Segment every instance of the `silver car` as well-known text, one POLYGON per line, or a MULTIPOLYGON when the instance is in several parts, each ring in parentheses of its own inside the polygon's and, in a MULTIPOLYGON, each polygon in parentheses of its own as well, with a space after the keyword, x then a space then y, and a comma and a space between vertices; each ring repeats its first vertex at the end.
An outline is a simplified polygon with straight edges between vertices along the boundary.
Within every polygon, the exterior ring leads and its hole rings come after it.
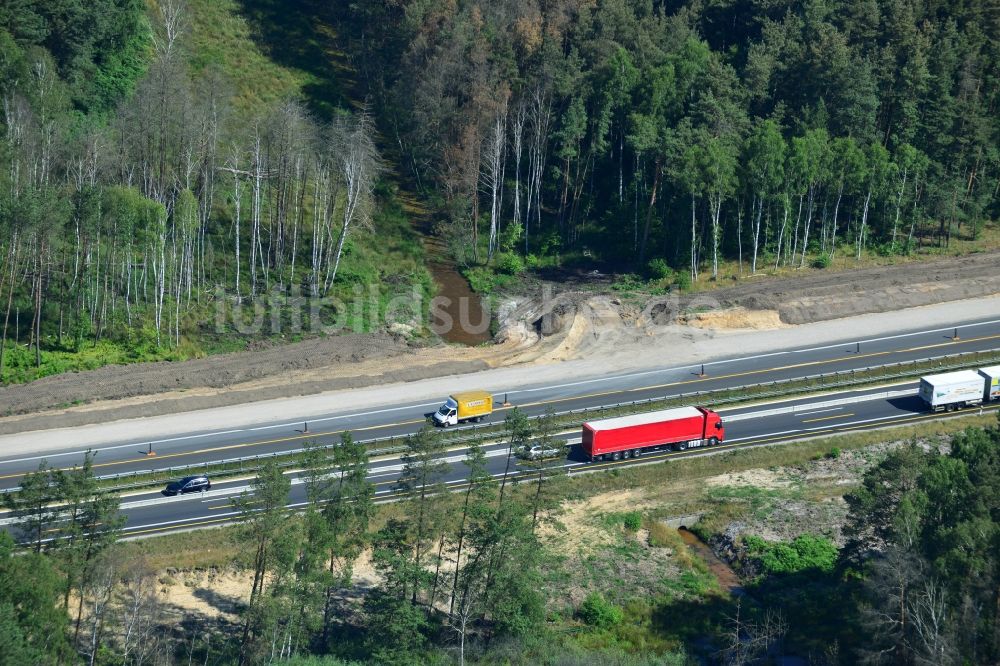
POLYGON ((521 457, 528 460, 539 460, 559 457, 563 454, 562 447, 547 446, 536 444, 529 447, 525 447, 520 453, 521 457))

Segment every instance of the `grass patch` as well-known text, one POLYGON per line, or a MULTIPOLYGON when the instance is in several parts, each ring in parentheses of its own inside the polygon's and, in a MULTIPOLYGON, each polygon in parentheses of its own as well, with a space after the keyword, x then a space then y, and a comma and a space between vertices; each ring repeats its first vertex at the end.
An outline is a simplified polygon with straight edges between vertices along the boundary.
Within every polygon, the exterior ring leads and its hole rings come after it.
POLYGON ((609 530, 615 530, 622 528, 628 532, 635 533, 642 525, 643 521, 643 517, 641 513, 637 511, 630 511, 628 512, 615 512, 600 514, 599 519, 602 525, 609 530))
POLYGON ((142 557, 152 569, 160 571, 170 568, 185 570, 204 569, 213 567, 222 568, 238 563, 241 545, 237 542, 235 525, 199 531, 194 539, 190 533, 177 533, 124 542, 121 546, 128 556, 142 557))
POLYGON ((155 336, 153 345, 136 345, 129 341, 102 340, 96 343, 85 343, 78 349, 59 345, 57 341, 48 339, 40 352, 41 364, 36 366, 35 351, 22 344, 8 346, 4 354, 4 367, 0 382, 7 384, 25 383, 47 376, 69 372, 78 372, 92 370, 108 365, 124 365, 138 362, 171 361, 183 360, 203 355, 198 347, 189 345, 175 349, 155 347, 155 336))
POLYGON ((469 282, 470 288, 476 293, 488 296, 517 282, 517 276, 499 272, 488 266, 481 265, 464 268, 460 271, 469 282))
POLYGON ((254 29, 241 12, 241 5, 235 0, 192 0, 188 4, 191 28, 189 61, 193 72, 203 74, 211 70, 219 71, 234 88, 233 102, 238 115, 250 117, 285 99, 297 96, 312 77, 306 72, 278 65, 267 56, 254 38, 254 29))

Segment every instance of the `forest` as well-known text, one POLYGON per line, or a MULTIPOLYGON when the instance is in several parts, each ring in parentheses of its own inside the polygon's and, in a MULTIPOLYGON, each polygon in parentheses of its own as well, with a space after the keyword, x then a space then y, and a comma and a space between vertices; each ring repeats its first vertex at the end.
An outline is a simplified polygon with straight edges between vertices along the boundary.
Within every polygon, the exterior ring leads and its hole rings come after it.
POLYGON ((1000 14, 995 3, 846 0, 678 2, 629 0, 535 2, 534 1, 370 3, 348 20, 363 23, 351 48, 383 114, 405 148, 407 165, 453 226, 466 262, 493 258, 505 226, 515 225, 526 256, 585 250, 611 264, 660 277, 670 269, 719 278, 720 260, 737 259, 740 273, 782 266, 827 266, 837 253, 896 255, 912 253, 923 244, 947 245, 956 233, 973 239, 997 212, 1000 14))
POLYGON ((325 321, 343 315, 335 304, 375 284, 379 308, 410 285, 433 291, 417 226, 403 213, 397 195, 405 191, 430 213, 433 228, 477 288, 489 289, 491 276, 554 267, 607 270, 684 288, 760 273, 945 252, 956 238, 990 248, 1000 185, 1000 13, 994 3, 849 0, 586 1, 299 3, 293 13, 274 0, 245 0, 231 5, 250 28, 246 43, 210 27, 227 3, 121 0, 16 1, 0 7, 0 135, 0 380, 10 383, 110 363, 185 358, 245 346, 236 321, 220 329, 207 324, 220 309, 236 320, 242 305, 264 304, 277 309, 315 297, 325 321), (236 66, 250 44, 258 59, 236 66), (264 89, 283 75, 293 83, 264 89))
POLYGON ((3 332, 0 341, 0 379, 20 382, 74 367, 72 357, 87 353, 97 363, 184 357, 224 340, 234 327, 214 331, 209 325, 220 302, 227 307, 255 301, 350 294, 354 284, 389 284, 395 268, 421 285, 427 272, 412 266, 420 251, 410 247, 408 261, 370 274, 371 262, 342 267, 342 258, 358 251, 351 236, 371 229, 381 162, 375 143, 373 119, 364 111, 331 110, 322 120, 306 110, 304 99, 291 96, 243 113, 236 108, 236 91, 219 67, 194 68, 190 61, 191 10, 181 1, 167 0, 148 13, 140 0, 110 0, 94 3, 69 0, 57 3, 6 3, 0 14, 0 88, 3 92, 0 215, 3 332))

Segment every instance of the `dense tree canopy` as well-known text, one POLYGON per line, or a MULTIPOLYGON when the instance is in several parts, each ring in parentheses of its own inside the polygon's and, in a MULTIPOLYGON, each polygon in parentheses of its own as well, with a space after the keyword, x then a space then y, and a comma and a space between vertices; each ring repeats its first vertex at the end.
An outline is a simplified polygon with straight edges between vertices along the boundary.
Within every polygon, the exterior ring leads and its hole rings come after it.
POLYGON ((995 663, 1000 654, 1000 441, 1000 428, 970 429, 954 437, 948 456, 914 446, 894 452, 865 475, 862 486, 846 498, 851 511, 847 531, 850 540, 843 554, 847 564, 864 575, 859 627, 866 640, 857 650, 858 656, 872 663, 934 664, 995 663))
POLYGON ((469 2, 366 3, 344 14, 345 33, 366 36, 353 44, 388 123, 400 133, 418 182, 441 186, 443 208, 477 251, 478 228, 523 223, 526 252, 595 250, 599 258, 636 269, 657 256, 695 276, 703 263, 717 275, 719 257, 749 254, 751 271, 766 261, 799 266, 839 251, 905 253, 924 241, 947 243, 953 233, 975 238, 984 220, 996 215, 1000 168, 1000 16, 991 2, 945 3, 812 0, 680 2, 642 0, 469 2), (506 190, 487 187, 498 127, 505 134, 506 190))

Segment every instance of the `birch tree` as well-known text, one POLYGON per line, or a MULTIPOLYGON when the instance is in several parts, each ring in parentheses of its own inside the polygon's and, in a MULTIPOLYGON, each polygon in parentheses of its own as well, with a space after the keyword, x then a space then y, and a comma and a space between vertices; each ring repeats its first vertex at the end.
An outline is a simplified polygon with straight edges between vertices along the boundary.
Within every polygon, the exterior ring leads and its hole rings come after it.
POLYGON ((768 119, 757 125, 747 141, 745 160, 749 187, 752 191, 751 220, 753 251, 751 263, 751 273, 756 273, 760 245, 761 225, 765 207, 769 210, 774 198, 779 191, 784 177, 784 168, 786 145, 775 120, 768 119))
POLYGON ((326 289, 335 279, 340 264, 344 244, 351 229, 355 227, 370 228, 374 189, 381 167, 380 158, 374 142, 374 128, 371 117, 363 111, 354 119, 337 121, 333 128, 333 139, 331 150, 336 156, 344 184, 344 202, 341 228, 332 267, 326 281, 326 289))

